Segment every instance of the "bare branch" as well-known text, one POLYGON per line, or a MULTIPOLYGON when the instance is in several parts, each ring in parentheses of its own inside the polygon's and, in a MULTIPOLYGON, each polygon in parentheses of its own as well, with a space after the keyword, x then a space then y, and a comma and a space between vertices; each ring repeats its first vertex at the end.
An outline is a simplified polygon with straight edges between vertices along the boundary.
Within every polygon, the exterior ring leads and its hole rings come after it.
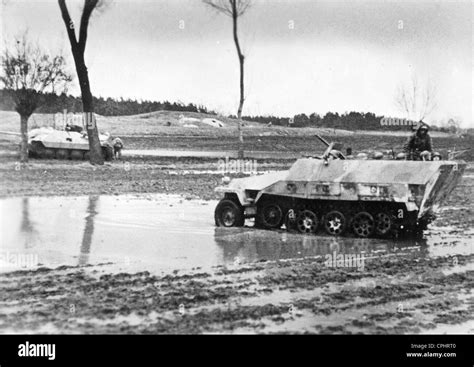
POLYGON ((398 109, 406 113, 407 117, 418 120, 422 120, 429 116, 433 112, 437 105, 436 100, 436 89, 434 84, 430 82, 420 88, 420 84, 417 77, 413 75, 409 84, 404 85, 400 84, 396 93, 394 102, 398 109))
POLYGON ((28 41, 26 32, 20 37, 16 37, 13 52, 5 50, 1 58, 1 73, 0 80, 6 89, 19 90, 25 89, 40 92, 53 89, 60 84, 69 82, 73 79, 66 71, 66 63, 64 57, 58 55, 53 57, 41 50, 39 44, 33 44, 28 41))
POLYGON ((237 8, 237 12, 238 16, 241 16, 246 13, 246 11, 250 8, 251 4, 251 0, 234 0, 232 1, 236 2, 237 8))
POLYGON ((435 108, 437 107, 436 98, 437 91, 435 85, 429 81, 428 81, 426 85, 425 90, 423 94, 423 99, 422 103, 423 113, 422 112, 423 117, 420 119, 424 119, 427 116, 432 113, 435 108))
POLYGON ((231 17, 235 14, 239 17, 243 15, 248 10, 251 5, 251 0, 203 0, 204 3, 219 12, 231 17))
POLYGON ((417 79, 413 74, 412 79, 412 96, 411 94, 412 108, 411 106, 413 113, 414 111, 414 114, 417 109, 417 97, 418 81, 417 79))
POLYGON ((92 13, 94 9, 97 5, 98 4, 98 0, 85 0, 84 6, 81 18, 79 38, 79 46, 82 52, 84 52, 86 44, 87 38, 88 33, 87 33, 89 21, 92 13))
POLYGON ((204 3, 217 11, 226 15, 232 17, 232 7, 230 1, 226 0, 203 0, 204 3))
POLYGON ((95 14, 101 14, 105 12, 110 8, 113 3, 113 1, 105 0, 99 0, 95 8, 95 14))
POLYGON ((74 49, 78 46, 75 33, 75 27, 73 22, 69 14, 65 0, 58 0, 58 2, 61 12, 63 20, 66 26, 67 32, 70 42, 71 46, 74 52, 74 49))

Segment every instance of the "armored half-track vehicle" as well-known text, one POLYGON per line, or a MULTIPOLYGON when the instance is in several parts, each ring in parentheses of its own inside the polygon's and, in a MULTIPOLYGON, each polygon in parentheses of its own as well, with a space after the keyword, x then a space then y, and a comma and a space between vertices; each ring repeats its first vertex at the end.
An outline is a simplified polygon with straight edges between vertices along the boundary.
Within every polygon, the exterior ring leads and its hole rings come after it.
POLYGON ((437 210, 459 181, 466 166, 465 162, 446 161, 366 160, 348 159, 339 152, 335 152, 331 143, 323 155, 318 157, 306 157, 297 160, 289 170, 235 179, 215 190, 224 194, 224 198, 218 203, 215 212, 215 222, 217 226, 243 226, 246 218, 255 218, 255 226, 268 229, 277 229, 284 226, 287 230, 305 233, 315 233, 320 230, 335 236, 347 233, 360 237, 387 236, 406 231, 421 232, 432 221, 437 210))
MULTIPOLYGON (((50 128, 39 128, 34 129, 29 132, 28 144, 29 156, 35 158, 62 159, 85 160, 89 160, 89 141, 86 133, 82 132, 57 130, 50 128)), ((113 160, 113 148, 110 142, 110 136, 106 134, 99 134, 99 138, 102 148, 102 152, 105 160, 113 160)))

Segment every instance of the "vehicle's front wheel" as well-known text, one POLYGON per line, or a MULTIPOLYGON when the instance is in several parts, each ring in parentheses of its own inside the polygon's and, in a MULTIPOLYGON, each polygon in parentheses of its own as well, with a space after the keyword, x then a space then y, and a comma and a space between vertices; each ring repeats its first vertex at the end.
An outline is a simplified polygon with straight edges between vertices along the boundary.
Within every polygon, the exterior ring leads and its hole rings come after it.
POLYGON ((215 210, 215 222, 216 226, 229 227, 240 227, 244 225, 245 220, 243 207, 239 204, 231 200, 226 199, 222 199, 218 204, 215 210))

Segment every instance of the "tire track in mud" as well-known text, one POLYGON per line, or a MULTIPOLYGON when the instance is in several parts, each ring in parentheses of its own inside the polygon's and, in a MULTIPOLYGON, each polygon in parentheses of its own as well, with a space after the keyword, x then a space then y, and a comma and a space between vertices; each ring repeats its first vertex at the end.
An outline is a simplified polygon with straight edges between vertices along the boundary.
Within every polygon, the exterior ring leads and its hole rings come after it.
POLYGON ((226 268, 218 267, 211 273, 157 276, 145 272, 134 274, 106 274, 106 267, 62 267, 54 270, 18 271, 0 276, 0 332, 119 333, 210 333, 221 332, 256 333, 290 332, 331 333, 409 333, 426 332, 440 325, 462 325, 466 333, 470 331, 468 323, 474 321, 474 255, 458 256, 454 267, 451 258, 420 258, 405 256, 382 256, 367 263, 364 271, 348 268, 327 268, 319 259, 300 259, 281 262, 265 262, 243 267, 226 268))

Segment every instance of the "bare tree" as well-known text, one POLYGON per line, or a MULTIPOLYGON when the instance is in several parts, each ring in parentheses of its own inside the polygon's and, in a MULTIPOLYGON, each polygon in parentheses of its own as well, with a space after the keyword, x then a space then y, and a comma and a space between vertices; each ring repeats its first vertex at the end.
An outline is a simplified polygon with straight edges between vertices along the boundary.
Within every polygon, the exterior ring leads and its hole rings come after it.
POLYGON ((20 162, 28 162, 28 119, 41 103, 41 96, 43 92, 55 92, 58 87, 62 86, 66 88, 68 83, 72 81, 72 76, 67 73, 65 60, 61 55, 51 56, 40 48, 38 44, 34 44, 28 40, 27 31, 22 36, 15 38, 15 44, 10 51, 5 47, 1 60, 1 73, 0 80, 11 96, 15 104, 15 109, 19 113, 21 122, 20 127, 21 142, 20 145, 20 162))
POLYGON ((420 85, 420 82, 416 76, 412 76, 410 83, 404 84, 400 84, 395 95, 395 104, 400 111, 406 114, 406 117, 418 121, 424 120, 427 117, 433 112, 437 105, 436 98, 437 93, 436 86, 431 81, 427 81, 425 85, 420 85))
POLYGON ((251 0, 203 0, 203 2, 215 10, 232 18, 233 24, 233 37, 236 48, 239 61, 240 71, 240 97, 237 115, 238 119, 239 143, 239 147, 238 154, 239 158, 243 158, 244 154, 242 124, 242 112, 245 99, 244 86, 244 66, 245 56, 243 55, 238 36, 238 19, 245 14, 245 13, 249 8, 251 4, 251 0))
POLYGON ((70 16, 65 0, 58 0, 59 5, 70 43, 78 77, 82 96, 83 111, 86 118, 86 127, 88 136, 90 151, 90 163, 104 165, 104 156, 103 158, 94 112, 93 97, 91 92, 88 71, 85 62, 84 56, 88 33, 88 29, 89 21, 93 11, 99 7, 99 0, 85 0, 81 18, 78 39, 76 37, 75 26, 70 16))
POLYGON ((458 134, 461 130, 460 125, 461 127, 460 118, 458 117, 452 117, 454 118, 450 118, 446 123, 446 127, 451 134, 458 134))

